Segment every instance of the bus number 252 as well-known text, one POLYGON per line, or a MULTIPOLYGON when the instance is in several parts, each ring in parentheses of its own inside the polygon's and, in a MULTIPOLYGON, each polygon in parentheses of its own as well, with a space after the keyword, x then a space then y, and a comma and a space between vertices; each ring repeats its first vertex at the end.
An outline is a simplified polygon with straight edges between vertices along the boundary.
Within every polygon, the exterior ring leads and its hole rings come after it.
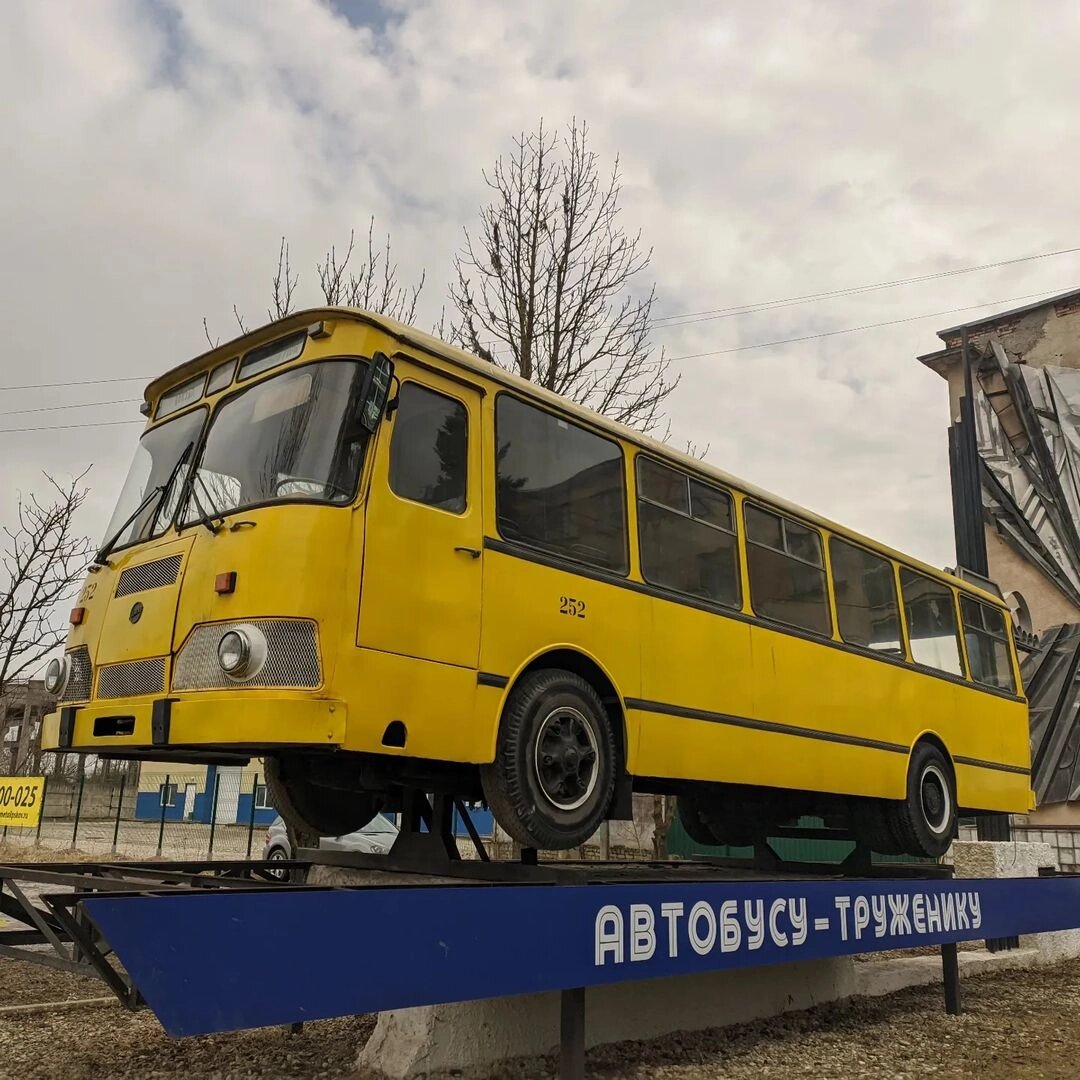
POLYGON ((560 613, 584 619, 586 606, 585 601, 566 596, 560 596, 560 613))

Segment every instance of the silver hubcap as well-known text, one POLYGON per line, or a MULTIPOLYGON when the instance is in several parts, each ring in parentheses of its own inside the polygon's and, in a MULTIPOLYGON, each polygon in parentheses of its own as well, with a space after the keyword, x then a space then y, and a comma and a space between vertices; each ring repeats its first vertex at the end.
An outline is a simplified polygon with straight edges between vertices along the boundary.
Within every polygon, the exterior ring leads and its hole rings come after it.
POLYGON ((559 810, 572 811, 579 808, 588 801, 596 786, 598 774, 598 747, 595 733, 592 726, 580 711, 569 707, 562 707, 551 712, 540 725, 535 742, 535 769, 539 788, 549 802, 559 810))
POLYGON ((952 810, 950 789, 947 779, 936 765, 928 765, 923 772, 920 785, 920 797, 923 816, 927 825, 935 835, 940 835, 946 831, 950 823, 952 810))

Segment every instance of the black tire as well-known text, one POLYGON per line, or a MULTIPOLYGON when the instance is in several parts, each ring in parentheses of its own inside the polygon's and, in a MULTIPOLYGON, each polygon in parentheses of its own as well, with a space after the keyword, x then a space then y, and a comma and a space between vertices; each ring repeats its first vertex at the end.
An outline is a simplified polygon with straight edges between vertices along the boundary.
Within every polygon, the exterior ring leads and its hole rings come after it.
POLYGON ((696 800, 689 796, 679 795, 676 802, 678 817, 686 834, 696 844, 707 846, 717 846, 717 842, 696 800))
POLYGON ((502 715, 494 762, 480 767, 484 795, 499 825, 522 846, 547 850, 561 850, 581 845, 593 835, 606 816, 613 795, 619 758, 615 736, 605 710, 594 688, 578 675, 559 669, 544 669, 525 675, 512 692, 502 715))
POLYGON ((367 793, 346 791, 321 785, 311 779, 300 763, 287 759, 269 758, 266 762, 266 781, 270 802, 279 813, 292 835, 290 839, 295 847, 316 847, 320 837, 345 835, 358 830, 372 820, 381 807, 378 798, 367 793))
POLYGON ((916 857, 939 857, 945 853, 954 838, 957 820, 955 782, 951 766, 943 753, 933 744, 923 742, 916 744, 910 759, 905 800, 888 803, 887 816, 891 831, 902 851, 916 857))
MULTIPOLYGON (((279 862, 288 861, 288 855, 282 847, 274 846, 267 855, 267 861, 272 862, 279 862)), ((286 867, 281 869, 272 869, 268 872, 279 881, 289 881, 290 873, 286 867)))

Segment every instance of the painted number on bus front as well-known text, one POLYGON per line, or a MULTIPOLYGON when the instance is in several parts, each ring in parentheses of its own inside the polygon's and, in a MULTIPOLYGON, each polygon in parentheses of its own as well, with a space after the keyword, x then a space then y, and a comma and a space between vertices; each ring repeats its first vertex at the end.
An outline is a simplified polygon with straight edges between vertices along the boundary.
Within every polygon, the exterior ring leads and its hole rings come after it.
POLYGON ((586 606, 585 601, 566 596, 560 596, 560 613, 584 619, 586 606))

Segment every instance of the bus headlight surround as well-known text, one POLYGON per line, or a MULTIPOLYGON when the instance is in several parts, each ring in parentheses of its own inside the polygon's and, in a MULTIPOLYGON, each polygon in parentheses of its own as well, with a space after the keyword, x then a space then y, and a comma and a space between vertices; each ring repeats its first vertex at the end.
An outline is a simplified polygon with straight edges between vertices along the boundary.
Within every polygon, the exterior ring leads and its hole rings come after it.
POLYGON ((267 655, 267 644, 265 636, 259 628, 247 625, 230 628, 220 637, 217 649, 218 662, 222 671, 230 680, 245 681, 258 673, 265 663, 267 655))
POLYGON ((70 668, 68 659, 65 655, 64 659, 56 658, 51 659, 46 668, 43 678, 45 688, 48 693, 59 696, 62 692, 66 684, 70 668))

